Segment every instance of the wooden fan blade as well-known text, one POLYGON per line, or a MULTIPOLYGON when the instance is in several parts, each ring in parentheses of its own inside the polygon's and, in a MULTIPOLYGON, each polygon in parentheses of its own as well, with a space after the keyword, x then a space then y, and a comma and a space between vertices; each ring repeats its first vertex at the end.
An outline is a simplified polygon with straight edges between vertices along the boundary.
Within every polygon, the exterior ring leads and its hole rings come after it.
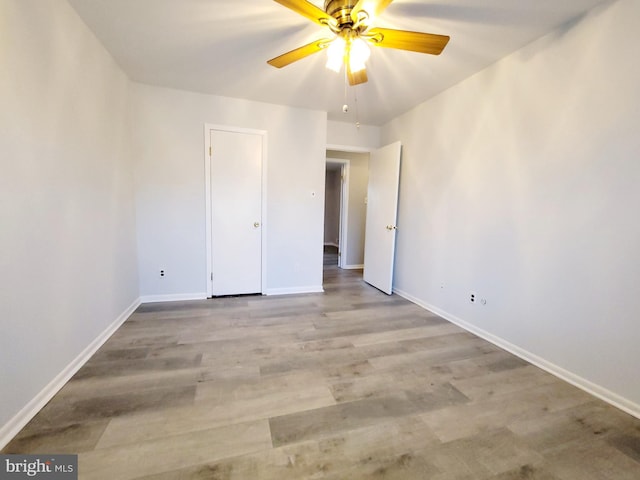
POLYGON ((411 51, 435 55, 439 55, 450 40, 449 36, 426 33, 380 28, 372 28, 367 31, 367 35, 375 36, 372 43, 377 46, 411 51), (380 40, 376 41, 376 35, 380 40))
POLYGON ((307 18, 312 21, 321 25, 326 25, 330 23, 335 25, 336 23, 335 19, 331 17, 324 11, 308 1, 304 0, 273 0, 285 7, 307 18))
POLYGON ((324 49, 329 40, 325 39, 320 39, 274 58, 268 61, 267 63, 277 68, 281 68, 324 49))
POLYGON ((347 73, 349 85, 353 86, 364 83, 368 82, 368 77, 365 69, 356 72, 352 72, 350 67, 347 63, 347 73))

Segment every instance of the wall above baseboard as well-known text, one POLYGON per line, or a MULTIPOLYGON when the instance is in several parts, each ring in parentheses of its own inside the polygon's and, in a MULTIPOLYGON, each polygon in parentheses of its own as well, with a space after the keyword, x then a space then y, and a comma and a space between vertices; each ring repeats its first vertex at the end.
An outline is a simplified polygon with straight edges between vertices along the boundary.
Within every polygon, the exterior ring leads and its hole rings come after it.
POLYGON ((425 302, 401 290, 393 289, 394 293, 462 328, 536 366, 586 392, 631 415, 640 419, 640 405, 633 402, 607 389, 550 362, 499 337, 477 327, 447 312, 425 302))
POLYGON ((7 424, 0 427, 0 450, 8 444, 62 388, 73 376, 118 329, 131 315, 138 307, 141 303, 139 297, 110 325, 71 362, 43 389, 14 416, 7 424))

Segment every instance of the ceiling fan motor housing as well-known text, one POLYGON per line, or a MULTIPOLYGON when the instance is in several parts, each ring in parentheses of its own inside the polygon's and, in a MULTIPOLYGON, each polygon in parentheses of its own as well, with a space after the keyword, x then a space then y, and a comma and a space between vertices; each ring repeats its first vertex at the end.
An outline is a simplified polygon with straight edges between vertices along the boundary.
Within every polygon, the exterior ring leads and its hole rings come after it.
POLYGON ((356 3, 356 0, 325 0, 324 7, 325 12, 330 16, 336 19, 339 29, 349 26, 349 27, 353 26, 353 20, 351 16, 351 12, 356 3))

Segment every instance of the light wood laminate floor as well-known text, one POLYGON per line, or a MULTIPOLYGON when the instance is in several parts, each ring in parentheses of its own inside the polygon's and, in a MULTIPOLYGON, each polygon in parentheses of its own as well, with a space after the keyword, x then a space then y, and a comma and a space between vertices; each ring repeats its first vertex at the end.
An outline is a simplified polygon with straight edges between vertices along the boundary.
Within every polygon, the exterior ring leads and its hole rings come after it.
POLYGON ((272 480, 302 479, 559 480, 640 480, 640 421, 616 409, 397 296, 387 296, 363 283, 360 271, 343 271, 331 266, 325 270, 325 293, 276 297, 248 297, 143 305, 6 448, 3 453, 79 453, 80 479, 155 480, 195 479, 272 480))

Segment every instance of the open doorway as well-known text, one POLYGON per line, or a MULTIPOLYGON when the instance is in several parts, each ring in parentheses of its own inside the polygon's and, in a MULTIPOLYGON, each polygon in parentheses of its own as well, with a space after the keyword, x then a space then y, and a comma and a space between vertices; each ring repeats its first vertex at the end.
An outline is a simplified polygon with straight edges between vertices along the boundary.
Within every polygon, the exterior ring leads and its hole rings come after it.
POLYGON ((344 240, 346 225, 344 218, 348 209, 348 192, 344 191, 349 188, 347 180, 349 167, 348 161, 336 159, 327 158, 325 174, 325 200, 324 223, 324 251, 323 261, 325 267, 332 266, 338 266, 343 269, 342 257, 345 245, 344 240))
POLYGON ((334 265, 342 269, 362 269, 364 264, 364 249, 366 218, 366 201, 368 181, 369 153, 363 152, 352 152, 336 150, 327 150, 325 186, 325 217, 324 236, 325 266, 334 265))
POLYGON ((325 245, 327 245, 327 263, 334 264, 329 248, 338 246, 337 261, 340 269, 358 269, 363 271, 363 280, 387 294, 392 294, 397 222, 397 211, 401 150, 401 142, 395 142, 383 147, 366 152, 358 151, 327 150, 327 162, 329 170, 336 170, 330 163, 337 163, 348 169, 349 175, 342 175, 342 184, 348 190, 337 188, 334 173, 327 173, 326 198, 327 213, 339 203, 341 207, 338 241, 335 241, 335 225, 325 216, 325 245), (342 193, 342 199, 331 193, 337 191, 342 193))

